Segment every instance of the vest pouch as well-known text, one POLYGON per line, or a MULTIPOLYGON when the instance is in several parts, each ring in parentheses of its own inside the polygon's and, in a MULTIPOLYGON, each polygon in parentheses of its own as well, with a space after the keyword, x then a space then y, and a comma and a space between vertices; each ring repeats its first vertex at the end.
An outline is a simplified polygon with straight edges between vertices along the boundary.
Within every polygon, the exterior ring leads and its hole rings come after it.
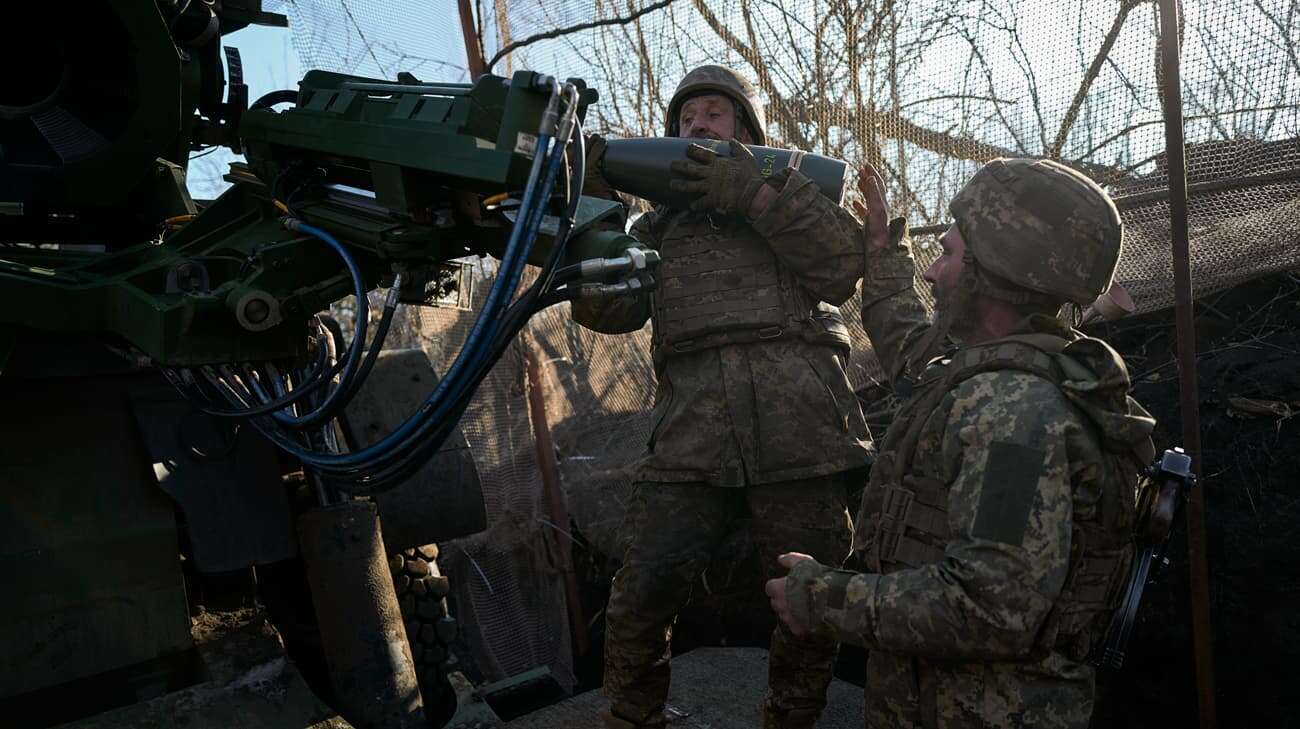
POLYGON ((882 573, 939 562, 943 559, 945 545, 949 539, 947 500, 948 492, 947 485, 938 479, 910 474, 904 477, 902 486, 886 486, 881 489, 883 498, 867 559, 880 566, 882 573))
POLYGON ((746 226, 729 226, 722 232, 712 230, 698 219, 677 220, 662 239, 659 249, 662 258, 656 273, 658 284, 652 294, 654 307, 654 340, 669 355, 734 343, 725 335, 753 330, 776 331, 785 328, 789 322, 781 266, 764 240, 746 226))
MULTIPOLYGON (((870 483, 863 493, 854 522, 855 526, 852 548, 857 557, 867 562, 874 551, 874 542, 877 529, 879 506, 877 502, 879 489, 870 483)), ((878 453, 872 468, 873 474, 878 473, 884 474, 892 473, 896 455, 891 450, 883 450, 878 453)), ((876 562, 869 562, 872 572, 880 572, 880 565, 876 562)))
POLYGON ((850 343, 848 329, 837 308, 814 300, 775 255, 766 240, 745 223, 732 223, 716 229, 708 219, 679 212, 667 217, 661 227, 660 262, 656 274, 658 284, 652 294, 654 321, 652 341, 665 357, 722 346, 763 341, 788 336, 800 336, 813 343, 834 346, 847 355, 850 343))
POLYGON ((856 430, 855 437, 864 438, 867 434, 860 425, 865 425, 858 400, 848 380, 842 363, 836 356, 847 358, 846 354, 832 353, 821 351, 804 352, 803 358, 826 393, 836 419, 836 426, 841 432, 852 433, 856 430), (856 421, 863 422, 855 429, 856 421))

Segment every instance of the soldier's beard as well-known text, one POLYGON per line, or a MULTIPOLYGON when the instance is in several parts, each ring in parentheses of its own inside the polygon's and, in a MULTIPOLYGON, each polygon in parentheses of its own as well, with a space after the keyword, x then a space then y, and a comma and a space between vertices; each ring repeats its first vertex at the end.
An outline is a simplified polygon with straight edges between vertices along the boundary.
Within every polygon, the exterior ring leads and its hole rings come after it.
POLYGON ((960 343, 965 341, 979 323, 979 308, 976 302, 971 300, 956 301, 957 295, 932 285, 931 292, 936 304, 930 322, 933 327, 946 318, 951 319, 946 336, 960 343))

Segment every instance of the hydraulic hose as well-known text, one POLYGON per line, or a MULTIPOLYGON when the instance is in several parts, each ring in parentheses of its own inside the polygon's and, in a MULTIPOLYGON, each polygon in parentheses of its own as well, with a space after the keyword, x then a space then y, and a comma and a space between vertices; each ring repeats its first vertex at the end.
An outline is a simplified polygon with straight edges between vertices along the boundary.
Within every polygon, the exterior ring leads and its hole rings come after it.
MULTIPOLYGON (((502 260, 503 271, 498 276, 477 319, 456 360, 417 413, 379 442, 360 450, 344 454, 324 454, 305 449, 283 438, 272 436, 264 426, 258 428, 305 464, 330 477, 345 476, 366 470, 387 458, 397 449, 404 449, 410 437, 419 433, 428 420, 446 410, 443 401, 448 391, 459 384, 467 368, 479 364, 486 334, 495 334, 497 317, 508 280, 503 274, 509 269, 522 266, 527 254, 522 248, 531 244, 524 236, 525 223, 535 201, 541 169, 550 139, 539 136, 538 153, 534 159, 519 212, 502 260)), ((548 195, 550 190, 542 190, 542 195, 548 195)))
POLYGON ((340 376, 338 385, 330 391, 320 406, 299 418, 278 412, 274 415, 277 420, 297 428, 317 427, 327 421, 351 398, 356 374, 364 351, 369 314, 367 291, 364 278, 359 268, 344 246, 326 231, 296 219, 291 217, 285 219, 285 227, 290 230, 296 230, 320 239, 340 254, 353 281, 356 304, 356 316, 353 337, 345 359, 346 363, 340 376))
MULTIPOLYGON (((525 239, 526 215, 530 213, 538 190, 536 184, 539 175, 530 174, 520 209, 502 260, 502 268, 472 329, 455 361, 416 414, 383 440, 362 450, 340 456, 309 456, 303 460, 325 472, 357 467, 385 454, 417 432, 430 416, 436 417, 446 393, 458 385, 467 369, 479 364, 485 341, 495 334, 498 312, 509 295, 507 284, 509 280, 508 271, 513 268, 522 268, 528 252, 520 249, 530 246, 532 241, 525 239)), ((539 137, 539 153, 534 157, 533 169, 540 172, 544 158, 542 151, 550 140, 539 137)))
MULTIPOLYGON (((346 391, 344 386, 351 387, 358 362, 364 347, 365 334, 368 323, 368 303, 364 278, 355 262, 344 246, 328 233, 294 218, 286 218, 286 227, 306 233, 323 241, 340 256, 351 277, 357 302, 357 322, 353 341, 342 369, 339 386, 332 391, 321 406, 304 416, 297 427, 310 427, 325 422, 335 407, 340 393, 346 391)), ((221 417, 255 417, 270 414, 285 418, 292 418, 281 411, 299 402, 310 393, 331 380, 338 369, 329 366, 327 358, 321 356, 313 372, 317 373, 286 397, 266 402, 254 402, 241 409, 203 408, 208 414, 221 417)), ((334 335, 339 342, 341 334, 334 335)))
POLYGON ((566 215, 561 221, 553 247, 536 282, 507 311, 486 362, 481 365, 452 408, 433 421, 433 429, 425 434, 412 450, 403 454, 393 465, 383 470, 369 474, 364 483, 338 484, 339 488, 355 493, 372 493, 400 481, 418 470, 454 430, 474 391, 529 318, 539 310, 565 299, 553 297, 548 303, 543 297, 544 289, 552 279, 563 256, 568 233, 580 202, 585 160, 585 149, 582 144, 581 129, 574 114, 568 120, 570 139, 576 150, 576 178, 570 186, 566 215))
POLYGON ((344 407, 370 373, 392 321, 397 285, 391 291, 372 343, 367 351, 364 325, 368 318, 363 279, 347 252, 328 232, 294 219, 286 225, 323 240, 344 257, 358 293, 358 328, 345 356, 339 381, 319 402, 294 415, 288 410, 339 372, 339 365, 330 366, 328 356, 288 392, 285 377, 272 367, 244 369, 242 376, 227 366, 219 374, 206 367, 177 386, 202 394, 205 388, 232 406, 230 413, 251 416, 254 427, 339 489, 355 493, 373 493, 394 485, 424 464, 454 429, 477 387, 533 313, 558 300, 552 290, 581 195, 585 165, 585 150, 577 117, 578 95, 575 87, 566 84, 562 93, 567 105, 562 115, 557 115, 561 90, 557 81, 547 79, 553 91, 515 221, 502 257, 500 269, 478 317, 450 369, 414 415, 379 442, 356 451, 341 454, 336 444, 322 442, 324 453, 307 433, 296 434, 286 428, 312 428, 329 422, 344 407), (553 245, 537 281, 515 300, 511 301, 536 238, 570 142, 575 163, 568 191, 568 204, 553 245))
MULTIPOLYGON (((359 390, 372 369, 385 341, 393 320, 398 301, 398 296, 402 281, 402 275, 398 274, 392 288, 388 292, 380 321, 378 325, 372 342, 362 362, 352 378, 350 386, 346 386, 342 378, 339 384, 319 407, 307 415, 299 417, 279 411, 272 414, 278 423, 295 429, 305 429, 319 426, 343 410, 359 390)), ((359 333, 354 336, 353 347, 363 346, 364 342, 359 333)))
MULTIPOLYGON (((375 492, 401 481, 423 465, 452 432, 474 391, 530 316, 542 308, 538 303, 543 288, 555 273, 557 264, 562 259, 568 231, 572 224, 581 195, 582 173, 585 167, 580 126, 576 122, 576 110, 572 107, 561 124, 577 151, 576 178, 569 187, 569 198, 565 216, 561 221, 553 247, 536 282, 506 312, 486 357, 472 374, 470 379, 448 403, 449 407, 439 410, 421 430, 419 438, 406 445, 387 467, 353 478, 350 483, 333 482, 340 488, 357 494, 375 492)), ((553 185, 556 166, 562 154, 562 146, 557 143, 547 181, 553 185)), ((541 216, 536 214, 531 229, 534 236, 541 216)), ((576 97, 576 89, 569 88, 572 94, 576 97)))

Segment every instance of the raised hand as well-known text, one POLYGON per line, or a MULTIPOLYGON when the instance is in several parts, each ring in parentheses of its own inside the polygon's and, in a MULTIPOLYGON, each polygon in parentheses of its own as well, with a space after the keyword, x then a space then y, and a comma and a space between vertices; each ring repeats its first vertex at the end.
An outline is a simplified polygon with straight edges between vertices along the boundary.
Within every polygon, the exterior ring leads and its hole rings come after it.
POLYGON ((885 196, 886 190, 884 179, 876 169, 869 164, 865 164, 858 173, 857 186, 862 198, 853 202, 855 211, 863 221, 865 241, 868 251, 877 251, 885 249, 889 244, 889 212, 885 196))

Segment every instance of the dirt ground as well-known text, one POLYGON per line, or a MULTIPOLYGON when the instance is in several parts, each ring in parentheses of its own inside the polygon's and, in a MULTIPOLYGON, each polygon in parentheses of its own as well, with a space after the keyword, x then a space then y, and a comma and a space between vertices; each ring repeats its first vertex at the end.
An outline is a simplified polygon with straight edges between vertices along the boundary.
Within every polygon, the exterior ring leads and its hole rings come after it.
MULTIPOLYGON (((1300 515, 1300 423, 1289 415, 1300 412, 1300 278, 1284 273, 1211 296, 1198 305, 1196 318, 1203 448, 1202 483, 1206 504, 1216 696, 1220 726, 1300 727, 1300 693, 1293 689, 1295 666, 1300 663, 1300 575, 1300 547, 1294 538, 1300 515)), ((1170 550, 1171 563, 1147 589, 1124 668, 1100 675, 1094 727, 1195 726, 1196 706, 1184 523, 1178 523, 1170 550)), ((702 646, 763 646, 772 626, 772 617, 758 589, 759 567, 745 535, 736 535, 721 552, 674 630, 674 653, 702 646)), ((1159 420, 1156 436, 1158 449, 1182 444, 1173 311, 1164 311, 1091 327, 1088 333, 1108 339, 1125 356, 1135 380, 1135 395, 1159 420)), ((579 548, 574 555, 584 582, 585 614, 600 617, 617 560, 579 548)), ((593 653, 577 662, 580 689, 599 685, 603 620, 592 623, 593 653)), ((836 675, 861 685, 863 652, 848 646, 842 651, 836 675)))

